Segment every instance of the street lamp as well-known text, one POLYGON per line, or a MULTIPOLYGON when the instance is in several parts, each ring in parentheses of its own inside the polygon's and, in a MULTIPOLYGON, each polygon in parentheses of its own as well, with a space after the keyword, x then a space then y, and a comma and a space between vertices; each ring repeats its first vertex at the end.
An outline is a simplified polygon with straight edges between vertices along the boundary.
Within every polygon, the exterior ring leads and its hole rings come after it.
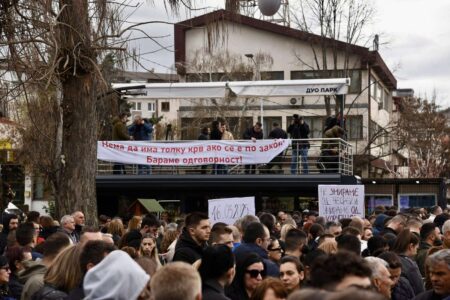
MULTIPOLYGON (((254 63, 255 67, 255 74, 253 77, 254 79, 252 80, 256 81, 260 81, 261 79, 260 75, 259 64, 255 61, 254 56, 253 54, 249 53, 248 54, 244 54, 245 56, 246 57, 250 59, 254 63)), ((261 96, 260 101, 260 109, 261 119, 262 129, 264 129, 264 118, 263 103, 263 99, 261 96)))

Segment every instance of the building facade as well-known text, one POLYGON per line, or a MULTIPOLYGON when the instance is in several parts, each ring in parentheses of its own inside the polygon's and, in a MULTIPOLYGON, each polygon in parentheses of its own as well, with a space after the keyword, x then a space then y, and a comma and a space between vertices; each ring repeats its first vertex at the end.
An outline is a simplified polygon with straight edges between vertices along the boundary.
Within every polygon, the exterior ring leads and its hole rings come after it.
MULTIPOLYGON (((325 38, 298 30, 221 10, 181 22, 175 25, 175 61, 181 81, 267 80, 282 80, 350 77, 351 83, 345 102, 345 110, 347 137, 353 146, 355 155, 355 174, 370 177, 391 176, 390 156, 391 148, 386 131, 389 126, 393 126, 392 112, 393 106, 392 95, 397 83, 395 78, 377 51, 325 38), (230 69, 234 63, 235 69, 230 69)), ((263 116, 265 137, 270 132, 272 122, 279 122, 285 130, 289 125, 294 114, 302 115, 311 128, 310 138, 321 138, 328 107, 324 103, 329 102, 328 111, 332 115, 337 114, 337 105, 334 98, 314 97, 305 97, 260 99, 225 99, 220 104, 218 99, 204 100, 180 100, 178 117, 182 139, 195 139, 201 127, 216 118, 225 118, 238 139, 244 127, 249 127, 263 116)))

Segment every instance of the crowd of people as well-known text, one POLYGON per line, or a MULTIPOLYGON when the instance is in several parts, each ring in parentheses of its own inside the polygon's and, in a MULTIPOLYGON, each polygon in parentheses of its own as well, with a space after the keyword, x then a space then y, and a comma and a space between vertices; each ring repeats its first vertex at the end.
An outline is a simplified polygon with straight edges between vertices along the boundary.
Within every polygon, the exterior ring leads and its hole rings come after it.
POLYGON ((99 226, 90 226, 80 210, 62 217, 59 222, 32 211, 23 220, 16 215, 4 213, 2 217, 3 227, 0 236, 0 299, 140 299, 169 300, 250 299, 254 300, 347 299, 412 299, 421 300, 450 299, 450 214, 435 206, 428 212, 424 209, 412 209, 407 212, 398 213, 396 208, 377 207, 373 214, 364 219, 357 217, 328 222, 315 211, 308 211, 288 213, 280 211, 275 215, 267 212, 244 216, 232 224, 216 223, 212 225, 207 215, 200 212, 194 212, 172 221, 168 213, 162 213, 159 218, 154 215, 134 216, 128 220, 101 215, 98 220, 99 226))

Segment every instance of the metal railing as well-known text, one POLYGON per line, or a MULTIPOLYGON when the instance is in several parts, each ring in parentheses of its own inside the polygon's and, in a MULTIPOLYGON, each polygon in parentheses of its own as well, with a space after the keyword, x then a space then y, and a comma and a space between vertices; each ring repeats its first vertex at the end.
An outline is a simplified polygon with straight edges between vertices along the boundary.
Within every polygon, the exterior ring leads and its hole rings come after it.
MULTIPOLYGON (((127 175, 190 175, 197 174, 201 175, 222 174, 270 174, 289 175, 330 173, 348 175, 353 175, 353 160, 352 145, 346 141, 339 138, 327 139, 317 138, 315 139, 293 139, 291 146, 276 157, 269 163, 265 164, 252 165, 252 167, 240 164, 234 165, 173 166, 152 166, 124 165, 124 173, 127 175)), ((114 175, 118 173, 114 171, 114 163, 99 160, 97 167, 97 175, 114 175)), ((160 143, 187 142, 189 141, 152 141, 152 143, 160 143)))

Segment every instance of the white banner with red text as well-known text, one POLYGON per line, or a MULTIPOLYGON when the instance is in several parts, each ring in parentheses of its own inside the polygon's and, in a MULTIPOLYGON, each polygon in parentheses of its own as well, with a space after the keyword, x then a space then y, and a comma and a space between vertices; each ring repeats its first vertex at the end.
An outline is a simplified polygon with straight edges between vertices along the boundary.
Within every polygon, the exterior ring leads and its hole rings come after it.
POLYGON ((264 164, 268 163, 279 154, 287 149, 291 143, 291 139, 276 139, 278 140, 234 141, 195 141, 171 143, 159 142, 129 141, 99 141, 97 151, 97 159, 112 162, 128 164, 153 165, 182 166, 197 165, 219 164, 228 165, 251 164, 264 164))

